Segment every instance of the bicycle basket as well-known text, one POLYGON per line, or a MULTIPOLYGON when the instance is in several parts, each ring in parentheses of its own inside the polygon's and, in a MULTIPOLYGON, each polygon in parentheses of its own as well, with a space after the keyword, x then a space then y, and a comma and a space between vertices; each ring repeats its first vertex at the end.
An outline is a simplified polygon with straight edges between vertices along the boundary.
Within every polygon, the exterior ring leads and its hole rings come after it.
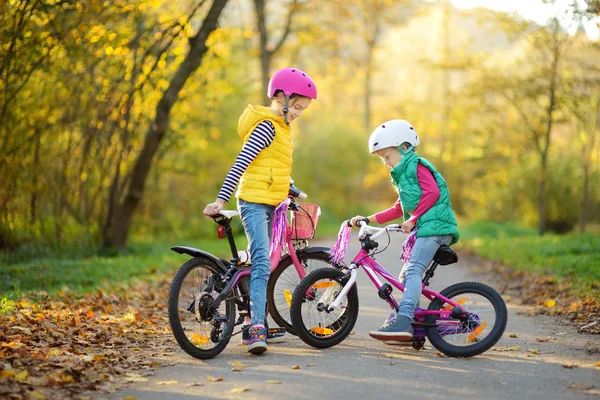
POLYGON ((292 212, 292 219, 291 224, 292 238, 298 240, 312 239, 314 237, 319 217, 320 217, 321 213, 320 207, 318 205, 309 203, 298 203, 299 210, 295 212, 292 212))

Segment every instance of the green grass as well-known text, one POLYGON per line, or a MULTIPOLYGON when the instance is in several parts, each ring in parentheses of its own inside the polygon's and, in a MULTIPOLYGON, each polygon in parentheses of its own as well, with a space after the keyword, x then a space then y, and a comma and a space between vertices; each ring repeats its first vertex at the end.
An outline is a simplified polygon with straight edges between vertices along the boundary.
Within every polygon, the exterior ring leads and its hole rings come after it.
MULTIPOLYGON (((3 258, 2 275, 0 282, 0 298, 14 298, 20 293, 43 291, 52 294, 67 286, 69 290, 84 293, 108 286, 119 284, 132 279, 159 273, 174 272, 189 257, 175 253, 169 249, 175 245, 185 245, 202 249, 221 257, 230 258, 230 252, 227 241, 210 238, 202 240, 179 240, 155 242, 146 240, 133 241, 124 253, 116 255, 88 254, 83 257, 79 251, 67 251, 57 254, 41 255, 37 253, 28 258, 20 255, 18 262, 6 263, 7 257, 3 258)), ((245 237, 238 237, 236 242, 241 249, 247 245, 245 237)))
POLYGON ((552 234, 538 236, 535 230, 511 224, 485 223, 478 222, 461 226, 461 241, 464 246, 473 250, 482 257, 500 262, 505 265, 519 270, 546 273, 552 275, 559 279, 566 277, 572 278, 575 290, 584 295, 597 296, 600 283, 600 235, 595 233, 560 235, 552 234))

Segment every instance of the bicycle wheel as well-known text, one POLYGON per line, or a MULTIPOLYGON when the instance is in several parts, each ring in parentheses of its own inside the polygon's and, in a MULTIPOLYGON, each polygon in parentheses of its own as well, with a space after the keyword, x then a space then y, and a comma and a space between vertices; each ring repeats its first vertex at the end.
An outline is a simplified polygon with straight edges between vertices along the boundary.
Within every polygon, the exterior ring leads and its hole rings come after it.
POLYGON ((341 342, 350 334, 357 320, 359 306, 356 284, 350 289, 338 307, 332 311, 327 311, 328 306, 334 301, 347 282, 349 275, 337 269, 331 268, 314 270, 302 280, 294 292, 290 310, 291 320, 297 334, 305 343, 313 347, 320 348, 331 347, 341 342))
MULTIPOLYGON (((287 332, 294 335, 296 334, 291 322, 290 313, 290 308, 293 294, 301 279, 298 274, 290 256, 282 260, 271 274, 267 288, 267 301, 269 313, 275 323, 279 326, 285 328, 287 332)), ((326 252, 307 253, 299 251, 297 255, 307 274, 319 268, 331 266, 330 259, 330 254, 326 252)))
POLYGON ((208 258, 198 257, 189 260, 181 266, 175 275, 170 288, 168 306, 169 320, 172 331, 180 347, 191 356, 200 359, 207 359, 214 358, 224 350, 230 339, 235 324, 235 304, 233 296, 223 300, 216 311, 213 306, 213 300, 223 288, 220 269, 208 258))
MULTIPOLYGON (((450 357, 470 357, 481 354, 491 348, 501 338, 507 323, 507 309, 504 301, 498 292, 489 286, 478 282, 463 282, 447 287, 439 293, 445 297, 454 301, 467 311, 466 315, 456 308, 452 315, 447 318, 441 318, 437 315, 427 315, 424 322, 437 325, 434 327, 426 327, 426 333, 427 337, 433 346, 441 352, 450 357)), ((428 310, 442 310, 453 311, 453 307, 437 297, 429 305, 428 310)))

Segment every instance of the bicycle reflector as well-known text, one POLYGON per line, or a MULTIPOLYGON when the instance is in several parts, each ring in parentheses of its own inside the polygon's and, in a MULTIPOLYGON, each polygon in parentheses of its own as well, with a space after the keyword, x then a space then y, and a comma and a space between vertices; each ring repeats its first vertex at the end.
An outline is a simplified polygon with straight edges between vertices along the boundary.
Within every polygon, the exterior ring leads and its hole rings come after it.
POLYGON ((219 239, 223 239, 225 238, 225 234, 226 230, 225 226, 219 225, 218 228, 218 237, 219 239))

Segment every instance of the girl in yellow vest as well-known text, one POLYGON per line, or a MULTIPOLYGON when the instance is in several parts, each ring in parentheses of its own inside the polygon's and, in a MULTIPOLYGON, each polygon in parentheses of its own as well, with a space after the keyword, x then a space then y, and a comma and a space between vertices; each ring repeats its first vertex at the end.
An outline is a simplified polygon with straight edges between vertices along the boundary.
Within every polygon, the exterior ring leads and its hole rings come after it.
POLYGON ((266 308, 266 289, 270 271, 269 249, 271 232, 271 223, 276 206, 286 198, 289 191, 293 149, 290 133, 290 124, 306 110, 313 99, 317 99, 317 89, 313 80, 303 71, 293 68, 287 68, 277 71, 271 78, 266 95, 272 100, 271 107, 248 105, 240 117, 238 125, 238 134, 244 141, 243 147, 228 174, 215 202, 207 205, 203 213, 208 216, 217 215, 229 200, 235 188, 240 183, 236 194, 242 222, 248 238, 251 259, 250 300, 251 325, 247 337, 248 351, 254 354, 260 354, 267 350, 267 332, 264 324, 266 308))

